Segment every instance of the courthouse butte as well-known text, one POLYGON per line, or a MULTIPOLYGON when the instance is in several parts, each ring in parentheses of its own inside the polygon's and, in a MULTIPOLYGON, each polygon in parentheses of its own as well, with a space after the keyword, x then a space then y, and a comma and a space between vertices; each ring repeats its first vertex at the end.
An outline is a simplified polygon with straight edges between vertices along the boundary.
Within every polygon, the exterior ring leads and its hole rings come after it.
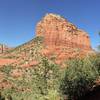
MULTIPOLYGON (((90 39, 89 35, 84 31, 77 28, 76 26, 69 22, 67 20, 60 16, 55 14, 49 13, 51 14, 48 14, 42 18, 40 22, 37 23, 36 30, 36 36, 42 36, 44 39, 43 44, 42 44, 44 48, 41 51, 40 49, 41 54, 42 54, 48 57, 49 59, 51 56, 55 56, 56 58, 55 62, 58 64, 62 63, 64 60, 74 58, 75 56, 75 58, 80 56, 81 57, 85 56, 92 53, 90 52, 93 52, 92 47, 91 49, 90 39)), ((32 44, 33 43, 31 40, 31 44, 28 44, 23 47, 22 45, 22 48, 29 49, 30 49, 34 47, 32 44), (25 47, 26 46, 28 47, 25 47)), ((30 53, 27 51, 26 49, 27 53, 30 53)), ((27 55, 26 57, 28 57, 27 55)))
POLYGON ((68 58, 72 58, 77 56, 80 55, 80 56, 89 54, 90 53, 93 51, 91 47, 90 40, 90 38, 88 34, 84 31, 77 28, 76 26, 69 22, 67 20, 60 16, 55 14, 49 13, 51 14, 47 14, 37 25, 36 30, 36 35, 39 36, 43 36, 44 38, 44 44, 46 47, 43 52, 44 52, 45 55, 49 55, 54 53, 55 54, 57 55, 57 62, 59 62, 63 60, 68 58))

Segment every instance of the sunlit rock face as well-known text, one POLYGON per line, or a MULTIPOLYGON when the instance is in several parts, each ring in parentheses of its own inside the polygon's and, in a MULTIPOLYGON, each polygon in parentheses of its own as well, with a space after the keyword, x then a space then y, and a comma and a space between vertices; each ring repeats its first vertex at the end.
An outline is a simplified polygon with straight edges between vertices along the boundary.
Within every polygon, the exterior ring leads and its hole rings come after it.
POLYGON ((78 49, 82 50, 83 53, 83 50, 86 51, 91 51, 92 49, 90 43, 90 39, 88 34, 84 31, 77 28, 76 26, 69 22, 65 19, 62 17, 61 16, 50 13, 51 14, 48 14, 45 16, 43 18, 37 25, 36 30, 36 35, 39 36, 43 36, 44 38, 44 44, 47 48, 51 49, 49 48, 56 50, 56 52, 62 52, 63 56, 65 56, 66 59, 66 57, 65 52, 61 49, 64 49, 66 51, 65 49, 70 49, 68 50, 74 49, 72 50, 77 49, 78 49))
POLYGON ((82 49, 91 50, 90 41, 90 39, 88 35, 85 31, 77 29, 77 27, 71 23, 67 21, 67 20, 63 18, 58 15, 52 14, 48 14, 37 24, 36 33, 37 35, 41 35, 44 36, 45 39, 44 40, 45 45, 48 46, 54 47, 56 46, 60 46, 66 48, 64 47, 78 48, 82 49))

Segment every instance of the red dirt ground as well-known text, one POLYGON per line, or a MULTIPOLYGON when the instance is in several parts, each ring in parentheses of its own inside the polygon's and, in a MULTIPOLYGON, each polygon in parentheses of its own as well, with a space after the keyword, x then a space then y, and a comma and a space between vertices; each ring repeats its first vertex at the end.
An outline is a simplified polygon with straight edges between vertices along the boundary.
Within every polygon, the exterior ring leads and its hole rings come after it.
POLYGON ((9 64, 16 62, 16 60, 12 59, 0 59, 0 66, 1 66, 9 64))

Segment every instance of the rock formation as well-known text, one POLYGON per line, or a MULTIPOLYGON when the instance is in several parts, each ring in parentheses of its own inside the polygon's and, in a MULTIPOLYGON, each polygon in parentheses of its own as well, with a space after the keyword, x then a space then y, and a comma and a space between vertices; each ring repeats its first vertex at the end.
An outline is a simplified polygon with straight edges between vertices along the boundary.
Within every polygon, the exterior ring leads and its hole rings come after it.
POLYGON ((82 51, 92 51, 92 48, 91 48, 89 35, 84 31, 77 28, 76 26, 69 22, 65 19, 64 18, 59 16, 60 15, 56 15, 51 13, 49 14, 48 14, 37 24, 36 31, 36 35, 39 36, 43 36, 44 38, 44 44, 48 50, 43 50, 46 52, 50 52, 50 49, 56 50, 56 53, 60 53, 60 55, 64 55, 62 56, 64 57, 61 56, 61 58, 64 58, 65 55, 65 59, 66 57, 66 53, 62 51, 67 50, 64 49, 69 49, 70 52, 72 48, 74 50, 76 49, 82 51), (64 50, 62 50, 63 48, 64 50))
POLYGON ((44 36, 45 39, 44 40, 45 45, 50 47, 51 45, 51 47, 60 46, 66 48, 64 47, 78 48, 82 49, 91 50, 90 41, 89 37, 87 33, 81 30, 77 29, 78 28, 74 25, 70 23, 65 19, 59 16, 59 15, 52 14, 48 14, 37 24, 36 33, 39 36, 40 35, 44 36))

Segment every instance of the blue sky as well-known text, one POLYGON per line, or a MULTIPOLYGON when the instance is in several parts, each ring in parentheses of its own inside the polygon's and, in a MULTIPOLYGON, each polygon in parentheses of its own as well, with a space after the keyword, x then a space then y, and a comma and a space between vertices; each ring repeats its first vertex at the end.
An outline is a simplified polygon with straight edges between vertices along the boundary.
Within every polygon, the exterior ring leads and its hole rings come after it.
POLYGON ((100 39, 97 34, 100 30, 100 0, 0 0, 0 43, 4 43, 10 46, 17 46, 22 44, 28 41, 34 37, 35 35, 35 27, 37 22, 47 13, 52 13, 59 14, 64 17, 77 26, 82 29, 89 33, 91 39, 91 43, 93 48, 96 48, 100 41, 100 39))

